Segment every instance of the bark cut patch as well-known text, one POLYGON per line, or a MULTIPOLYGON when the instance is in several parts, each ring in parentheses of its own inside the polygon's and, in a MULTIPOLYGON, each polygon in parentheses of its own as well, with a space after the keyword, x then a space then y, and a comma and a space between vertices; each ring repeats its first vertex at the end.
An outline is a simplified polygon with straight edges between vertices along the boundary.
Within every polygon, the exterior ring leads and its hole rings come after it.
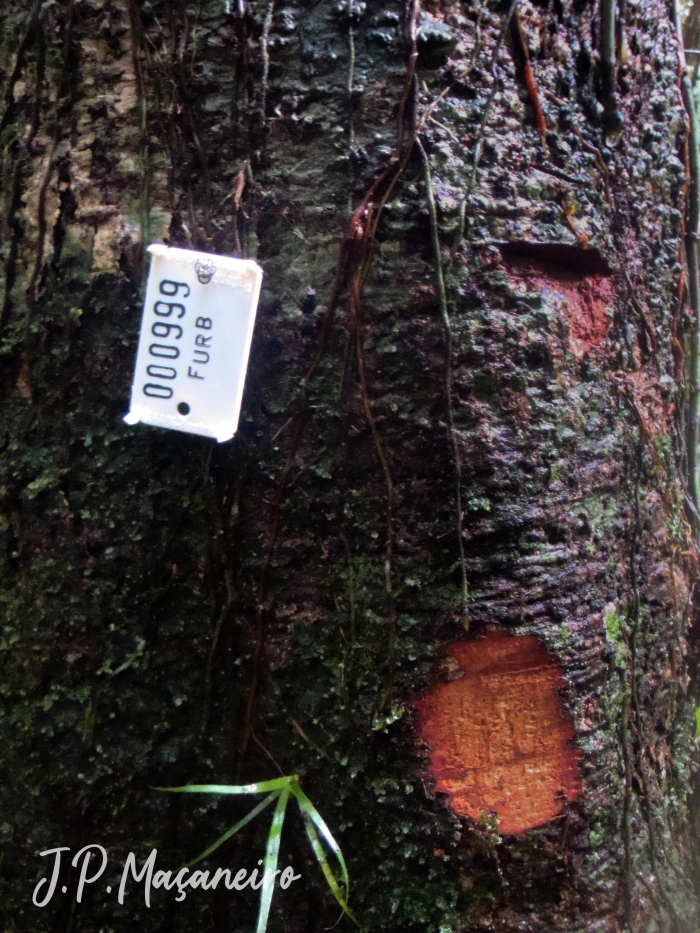
POLYGON ((566 317, 569 323, 569 349, 580 360, 590 351, 602 346, 606 338, 610 322, 610 311, 614 293, 611 281, 605 274, 597 273, 591 274, 554 263, 516 258, 508 258, 508 271, 516 290, 521 290, 525 283, 529 292, 537 289, 541 294, 544 306, 552 309, 566 317))
POLYGON ((451 807, 457 814, 477 819, 485 812, 499 815, 498 832, 512 835, 545 824, 560 813, 566 803, 575 800, 582 793, 577 751, 572 747, 573 727, 556 691, 563 683, 560 668, 535 636, 511 636, 492 632, 485 637, 450 645, 449 654, 462 675, 448 683, 436 684, 417 704, 421 736, 431 746, 429 770, 435 781, 434 791, 449 794, 451 807))

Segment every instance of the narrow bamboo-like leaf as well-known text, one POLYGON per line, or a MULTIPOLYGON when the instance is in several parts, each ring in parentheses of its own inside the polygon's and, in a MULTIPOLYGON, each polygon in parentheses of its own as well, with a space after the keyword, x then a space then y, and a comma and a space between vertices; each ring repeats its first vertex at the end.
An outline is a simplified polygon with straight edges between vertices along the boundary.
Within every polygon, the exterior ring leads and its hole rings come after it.
POLYGON ((199 793, 229 795, 268 793, 268 797, 221 837, 201 855, 185 867, 190 867, 205 858, 249 822, 276 798, 277 802, 267 843, 264 867, 261 899, 256 933, 265 933, 273 894, 283 821, 290 794, 294 796, 300 807, 307 836, 330 889, 342 909, 359 928, 360 925, 347 904, 349 893, 349 877, 344 857, 330 830, 310 800, 299 786, 298 775, 290 775, 273 780, 246 785, 219 785, 209 784, 164 788, 155 788, 159 790, 180 793, 199 793), (317 828, 328 847, 333 852, 341 869, 342 879, 340 884, 329 864, 317 828))
POLYGON ((308 817, 320 832, 329 847, 333 852, 337 859, 341 869, 343 884, 345 888, 345 898, 349 898, 349 877, 345 861, 341 850, 325 822, 307 796, 301 789, 298 784, 292 784, 289 788, 297 800, 304 816, 308 817))
POLYGON ((278 791, 288 787, 298 780, 296 774, 254 784, 242 785, 190 784, 178 787, 159 787, 155 790, 182 793, 203 793, 229 795, 268 793, 272 791, 278 791))
POLYGON ((263 870, 263 880, 256 933, 265 933, 274 889, 275 875, 278 859, 282 829, 286 808, 290 793, 288 789, 283 789, 279 795, 268 837, 263 870))
POLYGON ((283 794, 288 792, 283 790, 281 793, 272 793, 266 798, 230 829, 226 832, 206 850, 199 856, 185 866, 188 868, 201 861, 214 851, 241 829, 264 809, 274 800, 279 798, 283 794))
POLYGON ((315 856, 322 870, 330 889, 342 909, 355 924, 359 927, 360 925, 348 905, 345 897, 329 865, 320 840, 318 836, 311 820, 303 809, 302 814, 304 821, 304 826, 315 856))

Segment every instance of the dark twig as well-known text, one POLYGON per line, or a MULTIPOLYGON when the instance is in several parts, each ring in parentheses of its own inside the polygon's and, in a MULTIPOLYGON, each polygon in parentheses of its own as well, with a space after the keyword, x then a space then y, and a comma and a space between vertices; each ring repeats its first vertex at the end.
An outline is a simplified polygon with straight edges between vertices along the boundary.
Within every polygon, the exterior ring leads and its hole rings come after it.
POLYGON ((224 574, 227 592, 227 596, 218 617, 208 656, 205 677, 203 708, 199 737, 199 743, 200 749, 205 736, 208 724, 210 705, 213 667, 223 623, 234 600, 232 581, 230 572, 227 568, 224 574))

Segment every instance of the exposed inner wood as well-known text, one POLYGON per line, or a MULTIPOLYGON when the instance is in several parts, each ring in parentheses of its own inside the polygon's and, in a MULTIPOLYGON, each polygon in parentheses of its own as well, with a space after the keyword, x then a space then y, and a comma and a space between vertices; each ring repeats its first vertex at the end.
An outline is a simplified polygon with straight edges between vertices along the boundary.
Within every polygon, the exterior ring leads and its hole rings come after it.
POLYGON ((417 704, 422 738, 430 745, 429 770, 435 781, 434 791, 450 794, 450 805, 456 813, 475 819, 496 813, 499 833, 516 834, 544 824, 560 814, 565 804, 576 799, 581 791, 577 751, 572 747, 573 731, 571 721, 560 700, 557 689, 563 684, 560 668, 535 636, 511 636, 492 632, 483 637, 450 645, 449 654, 460 670, 457 679, 433 686, 417 704))
MULTIPOLYGON (((601 349, 605 344, 611 319, 610 314, 614 293, 612 281, 603 273, 577 270, 561 263, 551 263, 534 258, 526 259, 517 257, 508 259, 509 274, 517 292, 519 283, 529 290, 534 287, 541 292, 543 307, 555 310, 569 321, 568 345, 570 350, 577 359, 581 359, 594 350, 601 349)), ((573 250, 583 257, 589 251, 573 250)))

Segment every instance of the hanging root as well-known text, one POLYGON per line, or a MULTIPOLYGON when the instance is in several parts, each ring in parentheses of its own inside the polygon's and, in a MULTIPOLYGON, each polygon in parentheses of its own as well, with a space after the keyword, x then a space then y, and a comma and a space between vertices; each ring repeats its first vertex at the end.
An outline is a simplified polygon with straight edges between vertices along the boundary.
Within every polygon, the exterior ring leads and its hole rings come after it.
POLYGON ((624 121, 619 109, 619 104, 616 91, 616 46, 615 37, 616 15, 616 0, 601 0, 600 8, 601 24, 601 70, 603 105, 604 109, 603 118, 603 124, 605 139, 614 141, 621 135, 624 125, 624 121))
POLYGON ((511 32, 515 54, 522 71, 522 77, 534 111, 536 123, 543 142, 546 143, 547 126, 532 68, 529 51, 527 37, 523 28, 517 9, 515 9, 511 18, 511 32))
POLYGON ((263 124, 267 123, 266 111, 269 76, 269 36, 272 24, 273 16, 274 0, 269 0, 264 20, 261 38, 261 54, 263 65, 263 69, 261 85, 261 100, 260 104, 261 120, 263 124))
POLYGON ((605 198, 608 203, 611 204, 610 181, 610 174, 600 149, 585 140, 576 126, 574 125, 571 130, 577 137, 583 149, 595 156, 596 163, 603 177, 604 185, 605 198))
MULTIPOLYGON (((265 640, 264 607, 267 597, 272 559, 282 524, 281 508, 288 489, 289 478, 301 440, 308 411, 307 389, 325 353, 328 338, 333 328, 336 312, 344 292, 348 291, 351 317, 354 324, 360 382, 365 412, 385 479, 387 491, 387 535, 385 565, 385 577, 389 603, 388 668, 393 669, 395 660, 396 618, 392 585, 394 488, 389 465, 372 412, 367 390, 362 344, 361 307, 362 289, 370 267, 374 238, 383 209, 408 162, 416 139, 417 130, 412 123, 408 140, 405 131, 405 111, 410 97, 414 90, 417 55, 416 40, 416 25, 420 0, 411 0, 409 23, 411 50, 403 92, 399 105, 396 150, 388 164, 370 186, 351 216, 341 245, 336 277, 326 306, 321 333, 316 351, 303 378, 291 421, 290 440, 286 459, 271 508, 272 522, 258 583, 253 670, 246 706, 238 763, 239 773, 251 739, 255 739, 253 727, 254 712, 261 681, 265 640)), ((268 12, 273 9, 270 1, 268 12)))
POLYGON ((463 538, 461 480, 461 458, 454 423, 451 389, 452 373, 452 337, 442 265, 436 205, 433 191, 429 160, 421 141, 416 140, 424 164, 425 182, 431 231, 431 238, 435 259, 435 269, 438 299, 444 328, 445 346, 444 388, 449 442, 451 447, 455 478, 455 512, 459 559, 461 574, 461 616, 465 629, 469 628, 468 610, 468 583, 463 538))
POLYGON ((568 194, 564 192, 561 199, 562 212, 564 221, 576 238, 578 246, 583 250, 588 249, 589 243, 589 238, 587 234, 579 230, 573 219, 575 212, 575 205, 569 201, 568 194))
POLYGON ((472 191, 476 183, 479 162, 481 155, 485 130, 492 105, 499 87, 497 61, 500 50, 510 25, 513 15, 516 11, 518 0, 512 0, 503 23, 499 37, 493 49, 489 71, 493 81, 491 90, 482 115, 474 149, 471 175, 468 188, 468 194, 472 191))
POLYGON ((692 503, 691 518, 696 539, 700 536, 700 480, 698 474, 698 444, 700 440, 700 277, 698 259, 698 230, 700 223, 700 159, 698 150, 699 140, 698 124, 693 93, 684 56, 680 13, 677 0, 673 0, 672 10, 676 28, 681 66, 680 82, 682 99, 687 114, 689 131, 688 142, 688 167, 690 179, 686 218, 686 255, 688 300, 693 320, 688 373, 688 413, 687 454, 688 468, 687 485, 690 499, 692 503))
POLYGON ((395 661, 396 619, 392 581, 393 559, 393 529, 394 487, 390 467, 371 408, 367 388, 364 365, 362 328, 360 318, 356 317, 355 325, 357 358, 361 390, 366 418, 370 426, 376 450, 385 478, 387 493, 386 523, 387 527, 385 554, 385 583, 389 605, 389 632, 387 658, 388 668, 393 669, 395 661))

